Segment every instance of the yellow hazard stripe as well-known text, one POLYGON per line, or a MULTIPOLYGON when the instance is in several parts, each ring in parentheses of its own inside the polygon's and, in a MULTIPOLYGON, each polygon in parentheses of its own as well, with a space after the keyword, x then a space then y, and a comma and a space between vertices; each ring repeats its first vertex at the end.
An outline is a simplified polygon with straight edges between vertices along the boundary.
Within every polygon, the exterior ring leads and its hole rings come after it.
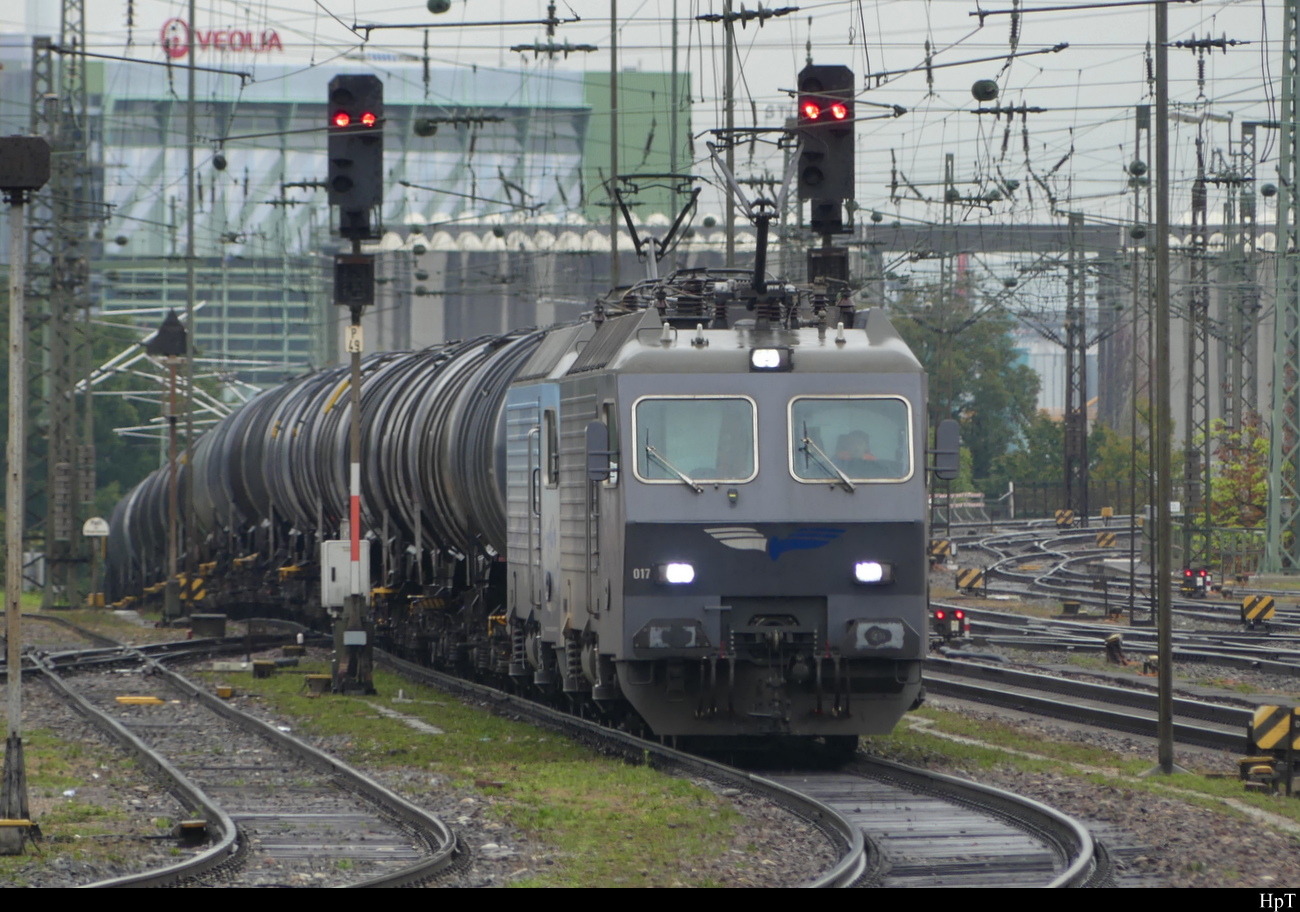
POLYGON ((1270 706, 1261 706, 1256 709, 1253 728, 1255 744, 1262 749, 1272 749, 1282 744, 1289 729, 1292 710, 1288 707, 1270 706))

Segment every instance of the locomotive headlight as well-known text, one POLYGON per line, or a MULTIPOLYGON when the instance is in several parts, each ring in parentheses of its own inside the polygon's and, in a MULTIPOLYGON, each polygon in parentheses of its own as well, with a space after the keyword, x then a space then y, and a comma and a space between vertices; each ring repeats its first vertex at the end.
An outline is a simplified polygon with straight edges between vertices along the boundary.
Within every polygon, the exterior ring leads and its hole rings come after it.
POLYGON ((758 371, 791 371, 791 351, 787 348, 757 348, 751 350, 751 370, 758 371))
POLYGON ((657 570, 658 581, 667 584, 688 584, 693 582, 695 577, 695 571, 692 564, 683 562, 671 562, 658 565, 657 570))
POLYGON ((877 561, 858 561, 854 567, 854 575, 857 582, 865 585, 884 584, 893 582, 893 566, 889 563, 877 561))

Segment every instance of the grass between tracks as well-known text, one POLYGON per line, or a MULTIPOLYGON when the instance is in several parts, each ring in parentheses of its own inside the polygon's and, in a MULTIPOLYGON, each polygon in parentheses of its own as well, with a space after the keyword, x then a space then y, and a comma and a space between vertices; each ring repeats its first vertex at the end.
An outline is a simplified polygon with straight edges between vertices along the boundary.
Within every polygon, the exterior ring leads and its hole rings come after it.
MULTIPOLYGON (((511 826, 536 844, 518 848, 516 886, 715 885, 708 874, 696 869, 700 859, 721 857, 734 850, 740 867, 762 863, 756 849, 732 842, 735 825, 743 819, 725 800, 694 784, 600 755, 561 736, 530 725, 504 719, 448 695, 378 671, 375 680, 378 697, 309 696, 302 675, 284 673, 262 680, 245 673, 208 674, 208 680, 232 684, 240 694, 254 693, 276 712, 296 717, 295 728, 330 738, 332 751, 362 766, 417 771, 405 789, 412 797, 454 823, 458 813, 471 814, 511 826), (444 734, 429 735, 376 711, 379 705, 441 728, 444 734), (445 782, 478 796, 448 812, 445 782), (400 687, 411 702, 392 701, 400 687)), ((298 672, 327 673, 327 665, 301 665, 298 672)))
POLYGON ((1079 778, 1100 786, 1121 786, 1130 791, 1172 797, 1239 817, 1245 812, 1224 803, 1226 799, 1300 824, 1300 800, 1246 791, 1238 779, 1210 777, 1192 772, 1164 777, 1138 778, 1154 765, 1155 757, 1125 757, 1106 749, 1079 742, 1045 740, 1041 731, 1025 731, 1010 723, 925 707, 909 714, 891 735, 864 737, 863 750, 872 755, 922 767, 951 769, 977 777, 980 770, 999 769, 1079 778))
MULTIPOLYGON (((127 789, 126 781, 147 783, 148 779, 137 773, 133 762, 122 758, 116 751, 97 743, 65 740, 47 729, 34 729, 24 733, 23 741, 30 813, 43 833, 43 841, 24 855, 0 857, 0 887, 22 887, 42 880, 38 868, 51 865, 66 867, 71 862, 83 862, 98 866, 125 863, 128 854, 139 852, 141 830, 114 801, 102 801, 102 793, 127 789)), ((158 819, 153 833, 165 833, 173 821, 158 819)))

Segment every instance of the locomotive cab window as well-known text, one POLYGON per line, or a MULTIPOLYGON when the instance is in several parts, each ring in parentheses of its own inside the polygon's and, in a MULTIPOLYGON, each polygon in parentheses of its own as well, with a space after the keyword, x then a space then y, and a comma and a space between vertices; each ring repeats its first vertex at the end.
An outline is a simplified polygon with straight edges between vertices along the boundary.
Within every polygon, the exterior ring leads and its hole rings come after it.
POLYGON ((665 484, 740 483, 752 480, 757 474, 756 443, 757 428, 755 403, 750 398, 741 396, 695 397, 647 397, 637 400, 633 408, 634 470, 636 477, 643 482, 665 484))
POLYGON ((835 483, 843 476, 853 481, 904 481, 912 476, 911 431, 911 413, 907 400, 894 397, 839 396, 819 396, 793 399, 789 406, 790 429, 789 452, 791 471, 797 481, 835 483))

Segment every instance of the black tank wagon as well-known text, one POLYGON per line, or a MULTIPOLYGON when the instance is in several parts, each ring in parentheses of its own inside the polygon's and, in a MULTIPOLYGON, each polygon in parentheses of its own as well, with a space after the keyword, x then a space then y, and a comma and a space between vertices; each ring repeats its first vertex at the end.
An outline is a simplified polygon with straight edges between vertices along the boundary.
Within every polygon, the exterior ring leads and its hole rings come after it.
MULTIPOLYGON (((363 375, 363 525, 370 544, 376 638, 394 651, 464 673, 507 677, 520 686, 644 723, 656 734, 735 744, 748 738, 811 737, 849 745, 861 734, 887 732, 919 697, 926 644, 928 504, 926 376, 883 312, 826 308, 802 317, 794 299, 758 318, 720 306, 683 313, 661 299, 646 308, 567 325, 366 358, 363 375)), ((338 538, 347 500, 348 372, 322 371, 263 393, 202 437, 191 459, 202 560, 219 564, 204 610, 289 611, 311 623, 325 624, 316 565, 322 541, 338 538)), ((110 577, 113 597, 136 593, 164 577, 166 472, 160 470, 125 497, 111 518, 110 577)))

